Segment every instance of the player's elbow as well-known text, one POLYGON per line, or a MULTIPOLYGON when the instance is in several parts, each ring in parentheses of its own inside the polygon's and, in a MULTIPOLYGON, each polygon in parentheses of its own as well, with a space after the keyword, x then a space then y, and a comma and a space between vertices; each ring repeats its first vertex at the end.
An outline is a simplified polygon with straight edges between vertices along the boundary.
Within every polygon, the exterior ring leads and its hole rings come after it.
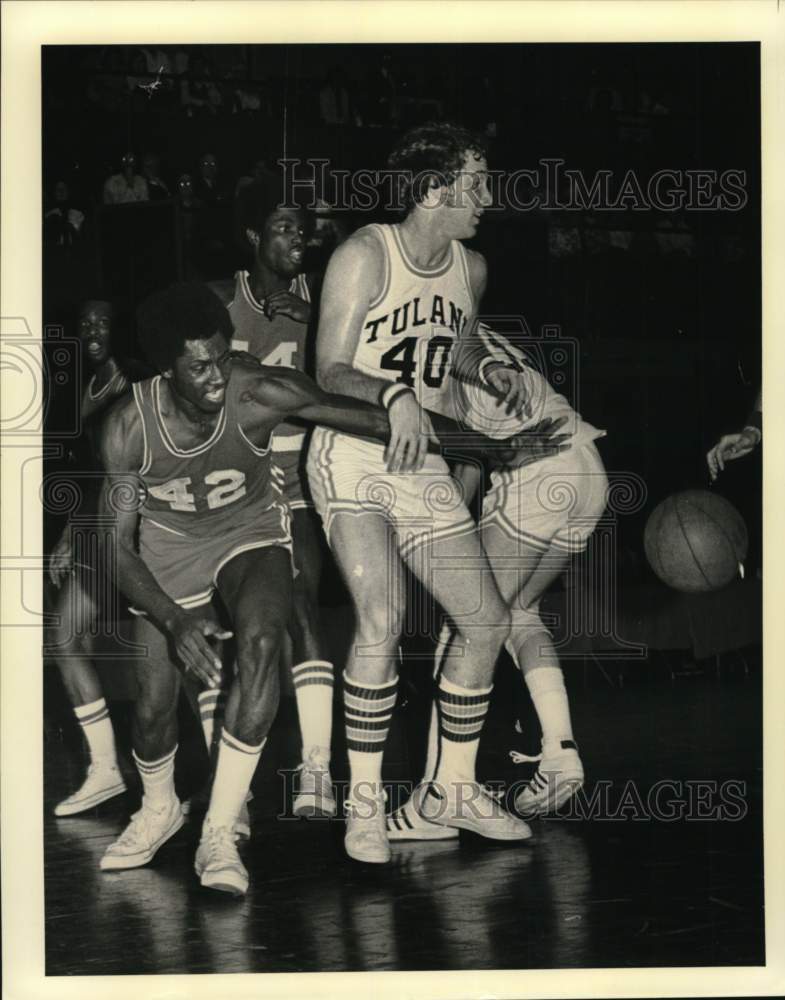
POLYGON ((329 361, 321 361, 317 363, 316 381, 320 388, 326 392, 331 393, 340 393, 342 390, 343 376, 345 371, 349 366, 339 362, 329 361))

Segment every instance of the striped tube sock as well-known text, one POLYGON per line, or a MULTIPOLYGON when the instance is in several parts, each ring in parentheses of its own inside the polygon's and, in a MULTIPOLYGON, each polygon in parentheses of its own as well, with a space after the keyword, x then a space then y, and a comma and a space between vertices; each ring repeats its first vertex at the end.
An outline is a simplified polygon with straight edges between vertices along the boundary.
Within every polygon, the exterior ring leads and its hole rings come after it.
POLYGON ((332 729, 333 687, 334 683, 333 664, 324 660, 306 660, 292 667, 292 673, 301 732, 304 761, 313 748, 318 748, 329 761, 332 729))
POLYGON ((199 692, 198 699, 201 723, 208 753, 211 755, 215 733, 215 722, 216 716, 221 720, 226 700, 226 693, 221 688, 209 688, 199 692))
POLYGON ((144 761, 132 750, 132 756, 141 777, 143 788, 143 804, 158 810, 175 798, 174 777, 174 764, 177 747, 176 743, 172 750, 163 757, 154 761, 144 761))
POLYGON ((380 685, 355 682, 344 671, 344 699, 346 739, 350 768, 349 798, 355 797, 355 791, 362 782, 365 791, 380 791, 383 753, 397 693, 397 679, 380 685))
POLYGON ((232 735, 222 727, 218 751, 218 758, 209 806, 205 822, 217 829, 221 827, 232 829, 246 797, 266 739, 256 746, 245 744, 232 735))
POLYGON ((439 682, 438 698, 439 718, 440 754, 436 777, 438 783, 445 784, 453 780, 474 781, 476 760, 480 737, 489 706, 491 687, 476 689, 466 688, 454 683, 442 675, 439 682))
POLYGON ((560 753, 562 740, 573 740, 573 736, 568 699, 561 668, 544 666, 535 668, 525 673, 524 678, 536 710, 542 731, 543 752, 546 756, 560 753))
POLYGON ((89 749, 91 760, 107 766, 116 766, 116 750, 113 729, 105 699, 102 697, 92 702, 81 705, 74 708, 75 715, 85 737, 89 749))

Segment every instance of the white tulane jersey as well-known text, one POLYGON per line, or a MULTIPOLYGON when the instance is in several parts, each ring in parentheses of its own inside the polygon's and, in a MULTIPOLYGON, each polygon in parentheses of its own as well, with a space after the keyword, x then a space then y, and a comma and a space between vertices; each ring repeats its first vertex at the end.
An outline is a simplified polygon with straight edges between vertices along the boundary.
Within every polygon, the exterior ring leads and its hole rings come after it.
POLYGON ((474 357, 490 357, 517 371, 526 382, 526 397, 532 413, 527 417, 506 414, 504 406, 497 406, 497 399, 484 389, 476 385, 454 382, 454 409, 448 415, 494 439, 504 439, 533 426, 546 418, 557 419, 565 417, 567 421, 558 432, 572 435, 568 444, 576 448, 606 434, 581 418, 571 406, 565 397, 556 392, 545 377, 532 366, 525 353, 483 323, 478 323, 474 331, 473 341, 469 350, 474 357))
POLYGON ((464 332, 475 310, 469 278, 467 254, 460 242, 452 240, 442 264, 430 269, 419 268, 411 259, 403 243, 399 226, 373 224, 362 231, 374 233, 383 247, 385 263, 383 288, 375 301, 369 306, 353 361, 354 368, 377 378, 406 385, 413 389, 422 407, 449 415, 450 370, 455 342, 464 332))

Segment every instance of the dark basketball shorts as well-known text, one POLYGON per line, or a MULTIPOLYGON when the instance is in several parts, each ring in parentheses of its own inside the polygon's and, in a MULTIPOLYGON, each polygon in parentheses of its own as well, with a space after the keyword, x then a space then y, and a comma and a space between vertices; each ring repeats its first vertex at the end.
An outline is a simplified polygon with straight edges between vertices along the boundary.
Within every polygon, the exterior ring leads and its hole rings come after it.
MULTIPOLYGON (((148 517, 143 517, 140 528, 139 554, 161 588, 175 603, 189 610, 210 603, 216 589, 218 575, 223 567, 242 552, 273 546, 284 547, 292 558, 292 541, 289 511, 286 504, 276 502, 260 511, 247 512, 236 527, 225 528, 212 537, 196 537, 175 531, 148 517)), ((131 608, 132 614, 143 614, 137 609, 131 608)))

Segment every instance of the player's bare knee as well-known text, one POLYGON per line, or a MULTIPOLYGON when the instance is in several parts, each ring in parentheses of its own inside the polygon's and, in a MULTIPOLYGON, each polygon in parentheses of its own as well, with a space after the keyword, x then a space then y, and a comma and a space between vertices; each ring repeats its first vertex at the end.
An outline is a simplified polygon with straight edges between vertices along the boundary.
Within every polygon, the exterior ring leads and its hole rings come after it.
POLYGON ((378 601, 366 602, 356 608, 356 634, 358 642, 369 645, 384 645, 385 643, 397 646, 403 629, 405 613, 405 607, 390 594, 378 601))

